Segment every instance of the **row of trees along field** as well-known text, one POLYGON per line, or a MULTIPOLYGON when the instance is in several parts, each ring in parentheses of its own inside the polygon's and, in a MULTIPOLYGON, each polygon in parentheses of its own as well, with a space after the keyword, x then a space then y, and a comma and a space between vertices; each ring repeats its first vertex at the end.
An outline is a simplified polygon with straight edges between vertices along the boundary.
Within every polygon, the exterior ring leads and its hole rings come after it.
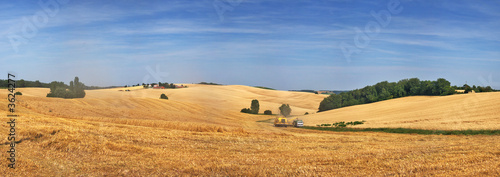
MULTIPOLYGON (((49 88, 50 84, 46 83, 43 83, 37 80, 35 81, 26 81, 22 79, 18 80, 16 80, 16 88, 31 87, 38 87, 49 88)), ((0 87, 8 87, 8 80, 0 80, 0 87)))
POLYGON ((477 92, 490 92, 495 91, 489 86, 484 87, 478 86, 476 87, 474 84, 471 88, 469 85, 465 84, 465 85, 461 87, 455 86, 453 86, 451 87, 457 90, 464 90, 464 93, 467 93, 472 91, 477 92))
MULTIPOLYGON (((51 88, 51 84, 52 85, 55 83, 61 83, 63 82, 52 81, 54 82, 48 83, 41 82, 38 80, 34 81, 30 81, 22 79, 18 80, 16 80, 16 88, 34 87, 43 88, 51 88)), ((104 89, 109 88, 113 88, 117 86, 114 86, 107 87, 91 86, 84 86, 85 88, 85 90, 104 89)), ((0 88, 4 88, 8 87, 8 80, 4 80, 0 79, 0 88)), ((69 87, 70 86, 63 84, 67 87, 69 87)))
MULTIPOLYGON (((319 108, 319 112, 349 106, 369 103, 396 98, 408 96, 423 95, 441 95, 441 96, 454 94, 456 89, 450 86, 450 82, 442 78, 437 79, 437 81, 420 80, 417 78, 412 78, 410 79, 404 79, 397 82, 388 82, 386 81, 378 83, 372 86, 367 86, 363 88, 341 93, 339 94, 331 95, 323 100, 320 104, 319 108)), ((491 87, 488 87, 491 92, 491 87)), ((485 89, 481 91, 487 91, 485 89)))

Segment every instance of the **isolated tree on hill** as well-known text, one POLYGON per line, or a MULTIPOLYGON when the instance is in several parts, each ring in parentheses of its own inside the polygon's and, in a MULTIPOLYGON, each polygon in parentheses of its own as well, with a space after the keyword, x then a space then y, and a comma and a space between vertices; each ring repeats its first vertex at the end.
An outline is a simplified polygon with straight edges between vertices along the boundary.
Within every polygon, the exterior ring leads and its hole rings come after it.
POLYGON ((168 97, 164 94, 161 94, 160 99, 167 99, 168 101, 168 97))
POLYGON ((264 113, 266 115, 272 115, 272 111, 270 110, 265 110, 264 113))
POLYGON ((291 113, 291 109, 289 105, 287 104, 282 104, 279 108, 281 114, 286 117, 290 115, 291 113))
POLYGON ((253 101, 252 99, 251 106, 251 112, 254 114, 258 114, 260 105, 259 104, 258 100, 254 99, 253 101))

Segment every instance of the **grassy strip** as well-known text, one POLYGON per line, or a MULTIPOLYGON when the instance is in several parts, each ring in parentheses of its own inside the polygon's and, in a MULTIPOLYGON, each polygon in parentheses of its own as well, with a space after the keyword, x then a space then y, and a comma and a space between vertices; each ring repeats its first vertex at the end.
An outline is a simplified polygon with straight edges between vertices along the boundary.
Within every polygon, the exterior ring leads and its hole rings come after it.
POLYGON ((412 134, 435 135, 500 135, 500 130, 429 130, 421 129, 399 128, 346 128, 324 127, 319 127, 305 126, 301 128, 309 129, 326 131, 349 132, 382 132, 389 133, 412 134))

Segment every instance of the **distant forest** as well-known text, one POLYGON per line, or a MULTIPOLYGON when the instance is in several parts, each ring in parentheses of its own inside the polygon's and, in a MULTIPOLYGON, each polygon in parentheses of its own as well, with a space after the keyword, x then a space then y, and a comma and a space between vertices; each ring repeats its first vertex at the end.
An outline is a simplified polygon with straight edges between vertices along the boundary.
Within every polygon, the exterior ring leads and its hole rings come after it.
POLYGON ((455 94, 455 89, 461 89, 467 92, 473 90, 476 92, 489 92, 494 91, 490 86, 484 87, 480 87, 464 85, 464 87, 450 86, 450 82, 442 78, 437 79, 437 81, 427 81, 429 80, 422 81, 417 78, 413 78, 409 79, 404 79, 397 82, 388 82, 386 81, 380 82, 372 86, 367 86, 363 88, 337 94, 333 94, 321 101, 318 112, 344 107, 380 101, 407 96, 424 95, 432 96, 437 95, 441 96, 455 94))
MULTIPOLYGON (((63 86, 67 88, 71 87, 70 86, 65 84, 62 82, 54 81, 50 83, 45 83, 38 81, 40 80, 32 81, 26 81, 22 79, 18 80, 16 80, 16 88, 33 87, 48 88, 52 88, 50 87, 51 83, 53 85, 63 86)), ((87 90, 100 89, 111 88, 115 88, 116 86, 107 87, 89 86, 84 86, 84 89, 87 90)), ((5 88, 8 87, 8 80, 4 80, 0 79, 0 89, 1 87, 5 88)))

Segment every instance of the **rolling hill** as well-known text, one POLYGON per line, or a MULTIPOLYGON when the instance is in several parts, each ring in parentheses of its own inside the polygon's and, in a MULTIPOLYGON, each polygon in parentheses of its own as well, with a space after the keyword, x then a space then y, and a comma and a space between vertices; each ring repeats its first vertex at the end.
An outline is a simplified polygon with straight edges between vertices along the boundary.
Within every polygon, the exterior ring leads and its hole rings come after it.
POLYGON ((474 129, 500 129, 500 92, 489 92, 487 93, 477 93, 442 96, 414 96, 394 99, 368 104, 352 106, 323 112, 312 115, 304 116, 303 118, 306 125, 313 126, 324 123, 332 123, 342 121, 356 121, 367 120, 365 124, 355 126, 358 127, 397 127, 427 129, 449 129, 453 130, 474 129))
MULTIPOLYGON (((86 98, 80 99, 45 98, 49 89, 39 88, 19 88, 23 95, 17 97, 16 110, 19 115, 16 126, 16 170, 9 169, 7 158, 9 124, 0 124, 0 133, 4 134, 1 146, 5 150, 0 161, 0 173, 4 176, 203 176, 367 176, 375 174, 389 176, 402 175, 429 176, 446 174, 452 176, 498 176, 499 146, 498 136, 475 136, 411 135, 368 132, 330 132, 291 128, 276 128, 266 121, 276 116, 256 115, 240 113, 241 108, 249 107, 252 99, 259 99, 261 113, 268 108, 277 114, 279 105, 286 103, 291 105, 292 113, 303 119, 306 124, 337 121, 366 120, 364 126, 440 128, 465 129, 472 128, 498 128, 498 93, 467 94, 442 97, 409 97, 344 108, 303 116, 305 112, 313 113, 317 110, 319 103, 326 95, 299 92, 277 91, 237 85, 228 86, 200 85, 193 84, 189 88, 157 90, 134 87, 127 91, 118 91, 124 88, 88 90, 86 98), (161 93, 168 94, 169 100, 158 99, 161 93)), ((0 121, 7 122, 7 90, 0 90, 0 121)))

